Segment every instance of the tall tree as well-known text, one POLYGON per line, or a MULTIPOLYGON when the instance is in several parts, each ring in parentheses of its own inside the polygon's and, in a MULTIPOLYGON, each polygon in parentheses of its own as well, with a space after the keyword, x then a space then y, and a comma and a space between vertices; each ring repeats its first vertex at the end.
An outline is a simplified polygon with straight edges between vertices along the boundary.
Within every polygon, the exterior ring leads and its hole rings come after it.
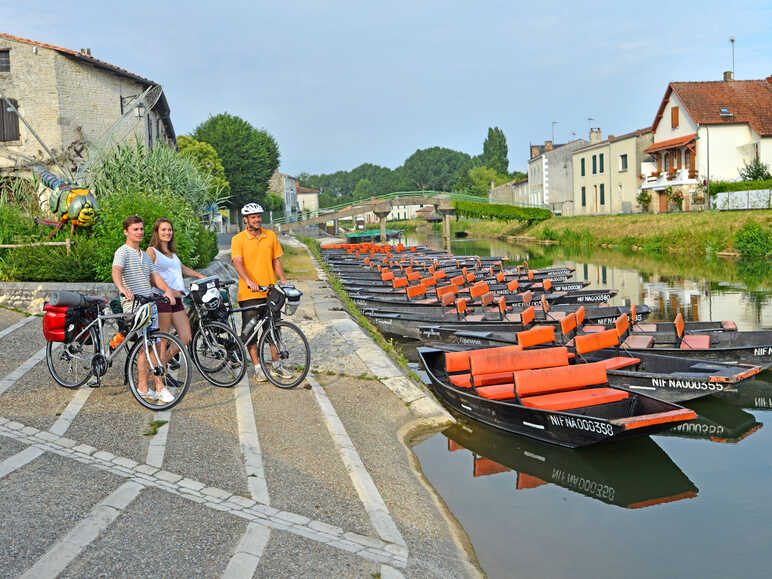
POLYGON ((464 153, 441 147, 432 147, 422 150, 418 150, 407 159, 404 164, 404 173, 410 185, 422 190, 434 190, 449 191, 459 175, 471 160, 470 156, 464 153))
POLYGON ((279 149, 275 140, 267 131, 255 129, 251 124, 237 116, 221 113, 206 120, 195 129, 192 136, 196 139, 211 144, 219 155, 231 188, 231 208, 236 209, 249 201, 267 202, 265 197, 270 178, 279 165, 279 149))
POLYGON ((502 130, 497 127, 489 127, 487 137, 484 141, 482 159, 484 165, 493 169, 500 174, 506 175, 508 172, 508 149, 505 136, 502 130))
POLYGON ((208 143, 200 141, 185 135, 177 137, 177 144, 181 155, 189 157, 192 159, 197 169, 204 174, 210 176, 211 180, 208 191, 212 198, 217 199, 227 199, 230 195, 230 185, 226 177, 224 168, 215 149, 208 143))

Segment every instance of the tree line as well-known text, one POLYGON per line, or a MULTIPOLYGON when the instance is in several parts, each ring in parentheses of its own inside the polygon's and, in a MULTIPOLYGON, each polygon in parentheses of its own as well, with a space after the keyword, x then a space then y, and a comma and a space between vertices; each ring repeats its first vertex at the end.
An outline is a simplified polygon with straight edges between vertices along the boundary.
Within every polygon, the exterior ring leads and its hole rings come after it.
POLYGON ((420 190, 458 191, 480 196, 486 196, 492 182, 497 185, 526 176, 523 172, 508 172, 508 149, 504 133, 499 127, 490 127, 481 154, 474 156, 447 148, 437 146, 418 150, 405 160, 401 166, 391 169, 370 163, 363 164, 350 171, 338 171, 334 173, 315 175, 303 173, 297 176, 302 185, 320 190, 319 201, 321 208, 397 191, 420 190))

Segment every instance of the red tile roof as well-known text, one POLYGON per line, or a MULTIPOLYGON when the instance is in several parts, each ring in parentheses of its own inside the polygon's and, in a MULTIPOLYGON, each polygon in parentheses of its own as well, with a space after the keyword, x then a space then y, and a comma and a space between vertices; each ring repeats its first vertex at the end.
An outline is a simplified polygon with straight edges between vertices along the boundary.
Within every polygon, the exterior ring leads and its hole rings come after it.
POLYGON ((772 136, 772 76, 759 80, 740 80, 705 82, 673 82, 669 84, 652 126, 656 130, 670 96, 674 92, 690 116, 696 123, 709 125, 724 124, 748 124, 759 136, 772 136), (721 107, 727 108, 732 116, 721 116, 721 107))
POLYGON ((53 50, 62 54, 74 57, 79 60, 89 63, 96 66, 113 72, 120 75, 137 81, 145 85, 156 84, 152 81, 121 68, 81 52, 20 37, 15 36, 0 32, 0 38, 5 38, 9 40, 53 50))
POLYGON ((649 153, 661 150, 680 147, 684 146, 696 138, 696 133, 687 135, 654 143, 644 150, 644 152, 649 153))
POLYGON ((302 186, 298 185, 297 188, 297 193, 319 193, 319 190, 302 186))

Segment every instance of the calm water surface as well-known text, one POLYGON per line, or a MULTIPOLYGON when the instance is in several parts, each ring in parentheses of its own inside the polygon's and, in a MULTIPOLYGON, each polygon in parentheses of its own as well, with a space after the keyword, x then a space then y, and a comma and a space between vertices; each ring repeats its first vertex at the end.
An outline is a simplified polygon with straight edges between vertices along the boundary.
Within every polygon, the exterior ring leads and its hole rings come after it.
MULTIPOLYGON (((706 398, 690 403, 700 418, 654 437, 578 450, 568 450, 504 434, 468 420, 413 447, 425 474, 469 535, 482 569, 491 577, 770 577, 772 561, 772 372, 767 371, 735 392, 706 398)), ((698 260, 679 263, 595 251, 576 256, 558 248, 521 248, 500 242, 458 241, 452 246, 455 253, 510 256, 515 259, 527 258, 533 268, 563 263, 576 266, 576 278, 591 280, 591 287, 612 287, 621 291, 612 303, 643 302, 652 308, 651 320, 672 320, 678 310, 688 319, 734 319, 740 329, 772 329, 772 295, 768 263, 751 264, 698 260)), ((441 248, 441 240, 428 240, 441 248)))

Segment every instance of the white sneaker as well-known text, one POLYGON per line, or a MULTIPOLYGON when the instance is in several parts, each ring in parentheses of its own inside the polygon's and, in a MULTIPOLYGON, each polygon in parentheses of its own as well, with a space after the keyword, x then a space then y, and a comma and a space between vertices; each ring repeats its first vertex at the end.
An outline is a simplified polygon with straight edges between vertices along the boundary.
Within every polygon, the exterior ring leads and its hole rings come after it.
POLYGON ((146 399, 151 400, 156 400, 157 396, 155 391, 154 390, 149 388, 146 392, 144 392, 137 390, 140 395, 141 396, 146 399))
POLYGON ((175 398, 165 386, 160 392, 155 392, 155 399, 162 403, 167 404, 175 400, 175 398))
POLYGON ((268 379, 260 366, 256 366, 255 369, 255 378, 256 382, 266 382, 269 380, 268 379))

